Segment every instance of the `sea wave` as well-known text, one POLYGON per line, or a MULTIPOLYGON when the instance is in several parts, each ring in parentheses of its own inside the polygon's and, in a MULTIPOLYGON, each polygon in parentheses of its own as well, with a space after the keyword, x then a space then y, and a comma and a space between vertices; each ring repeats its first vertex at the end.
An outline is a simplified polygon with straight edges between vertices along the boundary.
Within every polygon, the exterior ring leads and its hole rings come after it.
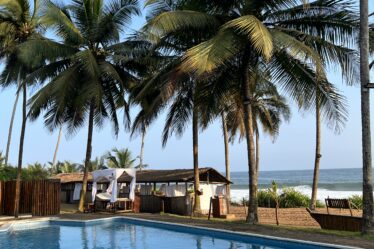
MULTIPOLYGON (((350 197, 354 195, 362 195, 362 191, 357 190, 351 191, 344 191, 334 190, 322 188, 318 188, 317 193, 317 199, 323 202, 324 202, 324 199, 329 197, 332 198, 346 198, 350 197)), ((233 188, 231 190, 231 200, 235 202, 239 202, 244 199, 242 198, 248 199, 249 193, 248 186, 246 189, 242 188, 243 189, 233 188)), ((311 196, 312 189, 311 186, 307 185, 300 185, 298 186, 293 186, 294 189, 300 192, 309 196, 311 196)), ((261 188, 261 187, 258 189, 267 189, 265 188, 261 188)), ((282 191, 281 187, 279 191, 282 191)))
MULTIPOLYGON (((337 182, 333 183, 319 183, 318 185, 320 189, 330 190, 335 191, 362 191, 362 182, 337 182)), ((302 186, 306 186, 310 188, 312 187, 312 183, 295 182, 291 182, 289 181, 284 183, 280 182, 277 182, 278 186, 282 188, 289 187, 293 187, 293 188, 302 186)), ((248 189, 248 184, 233 184, 231 189, 248 189)), ((270 183, 260 183, 258 185, 260 189, 265 189, 270 187, 270 183)))

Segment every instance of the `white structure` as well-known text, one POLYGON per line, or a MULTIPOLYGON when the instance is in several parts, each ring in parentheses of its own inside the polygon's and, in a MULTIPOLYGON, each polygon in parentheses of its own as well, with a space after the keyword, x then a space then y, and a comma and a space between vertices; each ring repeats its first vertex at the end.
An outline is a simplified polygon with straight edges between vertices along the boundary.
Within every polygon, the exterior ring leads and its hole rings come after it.
POLYGON ((226 187, 225 185, 211 184, 204 183, 200 184, 200 192, 201 190, 203 194, 200 197, 200 205, 202 213, 206 214, 209 212, 210 202, 211 198, 214 198, 216 196, 226 196, 226 187))
POLYGON ((135 194, 136 174, 136 170, 131 168, 127 169, 118 168, 115 168, 111 169, 97 170, 92 173, 93 178, 92 195, 92 202, 96 201, 95 200, 96 195, 97 191, 97 181, 108 180, 110 183, 108 189, 105 191, 111 195, 110 203, 111 202, 112 203, 116 202, 118 193, 118 186, 117 181, 120 176, 125 172, 132 178, 130 185, 130 188, 129 199, 133 201, 135 198, 135 194))

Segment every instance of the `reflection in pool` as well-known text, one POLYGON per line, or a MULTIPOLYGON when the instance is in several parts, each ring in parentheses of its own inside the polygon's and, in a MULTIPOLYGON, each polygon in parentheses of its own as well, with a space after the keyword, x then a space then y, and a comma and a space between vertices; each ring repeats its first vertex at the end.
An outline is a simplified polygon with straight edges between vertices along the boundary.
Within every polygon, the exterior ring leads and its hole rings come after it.
POLYGON ((324 248, 319 246, 287 242, 248 236, 236 235, 213 231, 187 228, 171 225, 166 225, 122 219, 115 219, 110 221, 96 222, 90 224, 67 222, 53 221, 43 227, 31 229, 16 229, 10 232, 0 233, 0 248, 25 249, 43 248, 48 249, 52 248, 71 249, 79 248, 90 249, 122 248, 131 249, 214 249, 255 249, 296 248, 301 249, 324 248))

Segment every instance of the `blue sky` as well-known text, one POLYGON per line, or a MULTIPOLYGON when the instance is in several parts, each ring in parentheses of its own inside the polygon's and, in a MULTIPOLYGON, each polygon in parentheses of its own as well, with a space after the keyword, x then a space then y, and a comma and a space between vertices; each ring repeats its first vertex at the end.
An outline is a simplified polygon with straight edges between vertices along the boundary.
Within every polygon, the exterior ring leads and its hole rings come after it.
MULTIPOLYGON (((278 139, 274 142, 264 134, 261 141, 261 170, 312 169, 314 161, 315 131, 313 113, 300 113, 293 104, 292 115, 290 122, 282 125, 278 139)), ((321 168, 344 168, 361 167, 361 127, 360 104, 360 92, 359 87, 348 87, 343 85, 339 72, 330 71, 328 75, 330 80, 335 83, 347 98, 349 107, 349 119, 344 130, 340 135, 336 135, 324 125, 322 133, 322 153, 321 168)), ((161 135, 166 115, 162 115, 150 128, 146 137, 145 146, 144 162, 154 169, 187 168, 192 168, 192 146, 191 125, 187 129, 182 138, 171 138, 164 149, 161 144, 161 135)), ((44 127, 42 118, 32 123, 27 123, 27 128, 24 151, 24 164, 38 162, 45 163, 52 160, 54 150, 57 139, 58 131, 51 133, 44 127)), ((223 140, 220 123, 216 121, 210 128, 200 133, 199 159, 201 167, 209 166, 220 170, 224 170, 224 151, 223 140)), ((96 128, 93 137, 93 157, 99 156, 114 147, 121 148, 129 148, 135 158, 140 152, 140 137, 130 139, 128 134, 122 129, 117 139, 113 135, 110 123, 108 121, 102 130, 96 128)), ((83 128, 73 136, 63 136, 58 155, 58 160, 68 160, 78 162, 82 162, 85 156, 87 129, 83 128)), ((9 88, 0 91, 0 150, 5 152, 6 142, 11 111, 15 97, 15 88, 9 88)), ((232 171, 247 171, 246 145, 244 141, 230 146, 230 153, 232 171)), ((13 137, 10 154, 10 162, 15 165, 17 161, 21 118, 21 106, 18 105, 13 133, 13 137)), ((145 18, 138 17, 133 19, 132 29, 137 29, 143 25, 145 18)), ((374 12, 374 2, 369 0, 370 12, 374 12)), ((133 109, 132 114, 133 118, 137 110, 133 109)), ((36 90, 32 90, 29 93, 30 97, 36 90)), ((370 106, 374 111, 374 103, 370 106)), ((372 124, 374 119, 372 114, 372 124)))

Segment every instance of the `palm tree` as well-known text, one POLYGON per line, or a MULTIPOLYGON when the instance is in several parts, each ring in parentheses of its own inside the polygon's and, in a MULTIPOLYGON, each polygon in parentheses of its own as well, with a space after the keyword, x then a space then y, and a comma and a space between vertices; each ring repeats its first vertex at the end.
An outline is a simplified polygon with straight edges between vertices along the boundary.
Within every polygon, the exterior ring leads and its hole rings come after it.
POLYGON ((199 213, 201 209, 200 202, 200 184, 199 177, 198 154, 198 139, 199 117, 199 108, 197 102, 195 99, 197 94, 195 92, 195 82, 188 77, 178 76, 178 79, 168 80, 174 69, 174 65, 169 68, 169 66, 165 67, 161 72, 157 72, 157 75, 152 77, 149 83, 146 79, 145 90, 138 94, 137 98, 143 99, 149 97, 146 95, 151 95, 154 99, 150 107, 145 107, 143 104, 141 112, 137 116, 134 123, 134 127, 139 127, 140 121, 145 120, 148 124, 151 122, 158 116, 158 114, 168 107, 166 120, 163 131, 162 140, 162 145, 166 146, 168 140, 174 133, 178 136, 182 136, 190 120, 192 120, 193 159, 194 177, 194 187, 195 191, 194 202, 194 212, 199 213), (166 79, 160 79, 156 82, 155 78, 162 78, 165 77, 166 79))
POLYGON ((90 165, 90 167, 88 171, 91 172, 97 170, 99 170, 107 168, 105 165, 105 156, 100 156, 102 157, 97 157, 93 160, 91 160, 90 165))
MULTIPOLYGON (((315 109, 316 135, 315 134, 316 140, 315 148, 314 167, 313 178, 311 199, 310 204, 310 209, 314 210, 316 206, 319 176, 320 161, 322 156, 321 153, 321 123, 322 119, 321 114, 321 105, 320 100, 318 97, 319 87, 319 83, 316 79, 315 109)), ((340 133, 342 127, 347 119, 346 101, 345 97, 341 95, 337 90, 331 89, 330 95, 331 94, 337 95, 336 101, 336 105, 340 107, 341 112, 341 116, 338 120, 333 116, 324 116, 325 121, 329 124, 329 127, 334 129, 336 133, 340 133)), ((352 72, 342 72, 349 77, 351 76, 347 75, 352 72)), ((353 72, 351 75, 352 76, 356 75, 353 72)), ((354 79, 349 79, 350 83, 354 79)))
MULTIPOLYGON (((149 77, 143 80, 144 84, 144 89, 135 97, 138 101, 147 98, 147 94, 152 97, 148 108, 143 108, 144 112, 137 117, 143 116, 149 122, 155 119, 161 111, 168 107, 167 117, 163 132, 163 146, 165 146, 170 136, 174 134, 181 136, 184 132, 189 122, 192 121, 192 134, 193 146, 192 150, 193 158, 195 196, 194 197, 194 213, 200 213, 200 190, 198 148, 199 123, 200 115, 199 106, 196 100, 198 94, 195 88, 199 84, 191 76, 180 72, 179 68, 181 56, 187 49, 207 39, 210 29, 205 29, 193 28, 188 31, 188 35, 184 30, 175 30, 169 33, 167 37, 160 37, 152 34, 153 27, 150 21, 141 31, 141 37, 151 42, 157 41, 153 47, 159 54, 158 70, 149 77)), ((178 11, 184 8, 184 1, 147 1, 146 6, 152 5, 148 20, 152 20, 165 11, 178 11)), ((193 7, 201 10, 206 9, 208 3, 201 2, 193 7)))
MULTIPOLYGON (((370 23, 369 26, 369 48, 370 54, 373 54, 374 52, 374 23, 370 23)), ((374 65, 374 60, 372 60, 370 64, 370 69, 372 69, 374 65)), ((374 16, 374 12, 370 14, 370 17, 373 17, 374 16)))
MULTIPOLYGON (((15 98, 12 110, 11 118, 8 131, 8 136, 6 149, 5 158, 5 164, 7 164, 8 163, 10 147, 11 143, 12 134, 14 122, 16 111, 18 103, 20 92, 18 89, 16 93, 16 98, 15 98)), ((18 84, 17 87, 19 90, 20 84, 20 79, 17 80, 18 84)))
MULTIPOLYGON (((273 0, 267 1, 234 1, 210 2, 210 6, 203 11, 197 11, 188 7, 183 10, 164 12, 158 15, 149 22, 150 37, 155 37, 159 40, 167 39, 169 34, 176 30, 190 30, 194 28, 216 30, 215 35, 188 50, 184 55, 184 60, 179 69, 185 72, 194 73, 199 76, 206 76, 218 71, 227 66, 231 60, 239 62, 241 77, 241 96, 244 107, 244 121, 246 133, 250 194, 250 202, 248 208, 248 223, 258 223, 257 206, 257 172, 256 167, 253 116, 253 111, 251 107, 250 76, 253 69, 259 63, 268 63, 272 81, 282 84, 283 89, 287 91, 291 97, 297 101, 302 95, 304 99, 304 108, 311 107, 315 101, 314 82, 316 76, 324 78, 324 65, 316 50, 330 55, 327 64, 339 62, 347 67, 351 65, 352 61, 346 48, 336 45, 353 39, 356 26, 351 3, 344 0, 322 1, 314 1, 305 6, 305 2, 292 0, 280 1, 273 0), (338 60, 344 57, 344 62, 338 60)), ((321 86, 320 96, 326 99, 328 88, 321 86)), ((339 108, 334 108, 334 115, 341 116, 339 108)), ((331 102, 323 101, 325 105, 331 105, 331 102)), ((188 1, 183 1, 187 7, 188 1)))
POLYGON ((71 161, 65 161, 61 163, 57 163, 59 164, 59 171, 62 173, 72 173, 81 172, 82 166, 78 164, 70 162, 71 161))
MULTIPOLYGON (((223 133, 224 141, 225 161, 225 175, 227 179, 227 180, 231 181, 231 171, 230 167, 229 150, 229 137, 227 125, 226 116, 225 111, 222 111, 221 114, 222 129, 223 133)), ((231 191, 230 184, 227 184, 226 195, 227 193, 227 198, 230 202, 231 198, 231 191)))
POLYGON ((54 167, 57 161, 57 155, 61 139, 62 131, 62 125, 59 130, 58 137, 55 149, 52 163, 52 167, 54 167))
POLYGON ((144 165, 143 161, 144 155, 144 148, 145 138, 147 129, 146 127, 142 130, 141 139, 141 148, 139 158, 139 167, 138 165, 140 172, 143 169, 144 165))
POLYGON ((125 100, 125 95, 131 84, 137 83, 133 73, 137 71, 131 65, 132 52, 129 48, 130 42, 120 42, 120 31, 127 27, 133 14, 140 14, 137 0, 113 0, 106 4, 100 0, 76 0, 68 5, 57 5, 50 1, 47 4, 47 9, 44 18, 47 24, 56 30, 56 35, 64 42, 58 42, 46 39, 40 39, 28 42, 21 50, 23 58, 28 59, 31 64, 35 55, 39 54, 50 63, 44 67, 34 72, 30 77, 48 83, 30 99, 30 118, 35 119, 45 110, 44 118, 46 126, 52 130, 66 123, 68 133, 73 133, 88 121, 88 134, 84 169, 83 186, 78 210, 83 211, 87 186, 87 177, 91 159, 92 149, 92 141, 94 125, 102 128, 104 120, 109 118, 113 125, 114 133, 118 134, 119 128, 118 117, 116 111, 119 106, 124 107, 124 113, 125 127, 128 127, 129 115, 128 106, 125 100))
POLYGON ((49 173, 45 166, 37 162, 33 164, 29 164, 26 170, 24 177, 27 180, 40 180, 47 179, 49 175, 49 173))
MULTIPOLYGON (((202 125, 204 129, 208 127, 209 123, 216 117, 220 117, 223 125, 225 147, 225 151, 230 141, 234 141, 239 132, 239 140, 245 137, 244 118, 244 110, 241 99, 240 91, 238 91, 237 82, 240 82, 239 74, 236 72, 234 67, 230 67, 226 70, 215 74, 215 79, 210 81, 203 87, 202 102, 205 102, 203 110, 203 121, 202 125), (223 81, 227 84, 222 84, 223 81)), ((271 82, 265 68, 258 67, 257 72, 252 74, 251 81, 252 102, 253 116, 253 121, 256 137, 255 147, 256 161, 256 170, 259 171, 260 157, 260 146, 259 142, 260 138, 260 127, 262 127, 264 133, 268 134, 275 139, 279 133, 279 130, 282 120, 289 121, 290 115, 290 109, 285 98, 280 95, 275 85, 271 82)), ((226 167, 226 175, 229 175, 230 171, 229 167, 226 167)), ((228 161, 228 155, 224 158, 228 161)), ((226 162, 226 165, 230 163, 226 162)))
POLYGON ((369 65, 369 24, 368 19, 369 15, 368 10, 368 0, 360 0, 360 33, 359 37, 360 57, 360 68, 361 90, 361 99, 362 133, 362 144, 363 166, 363 222, 362 231, 365 233, 374 233, 374 211, 373 188, 372 169, 371 146, 370 110, 370 94, 368 84, 370 82, 369 65))
POLYGON ((146 104, 144 104, 146 100, 142 100, 140 104, 143 105, 142 108, 143 110, 140 111, 136 117, 132 127, 131 136, 132 137, 138 132, 142 133, 141 134, 141 147, 139 156, 136 158, 139 158, 139 165, 135 167, 137 168, 141 171, 143 168, 149 166, 143 163, 144 154, 144 150, 145 138, 149 123, 147 121, 143 115, 144 108, 148 108, 144 106, 146 104))
POLYGON ((108 166, 111 168, 132 168, 134 167, 134 163, 136 160, 137 159, 132 159, 131 152, 129 149, 121 149, 113 148, 111 152, 108 152, 106 157, 108 166))
POLYGON ((1 151, 0 152, 0 165, 3 166, 1 165, 6 165, 5 161, 5 157, 3 155, 1 151))
POLYGON ((9 128, 8 140, 5 157, 5 162, 8 163, 9 151, 15 113, 20 92, 23 98, 22 107, 22 121, 19 148, 18 161, 18 168, 15 201, 15 217, 18 218, 19 207, 20 185, 22 171, 23 151, 27 117, 26 114, 27 90, 27 82, 25 81, 26 75, 32 71, 37 65, 30 66, 25 64, 18 54, 18 46, 30 40, 40 36, 41 28, 41 24, 39 4, 38 0, 33 0, 33 8, 28 0, 16 0, 12 1, 6 0, 1 0, 0 5, 0 57, 5 59, 5 66, 1 76, 1 85, 6 86, 16 82, 17 86, 17 92, 9 128))

